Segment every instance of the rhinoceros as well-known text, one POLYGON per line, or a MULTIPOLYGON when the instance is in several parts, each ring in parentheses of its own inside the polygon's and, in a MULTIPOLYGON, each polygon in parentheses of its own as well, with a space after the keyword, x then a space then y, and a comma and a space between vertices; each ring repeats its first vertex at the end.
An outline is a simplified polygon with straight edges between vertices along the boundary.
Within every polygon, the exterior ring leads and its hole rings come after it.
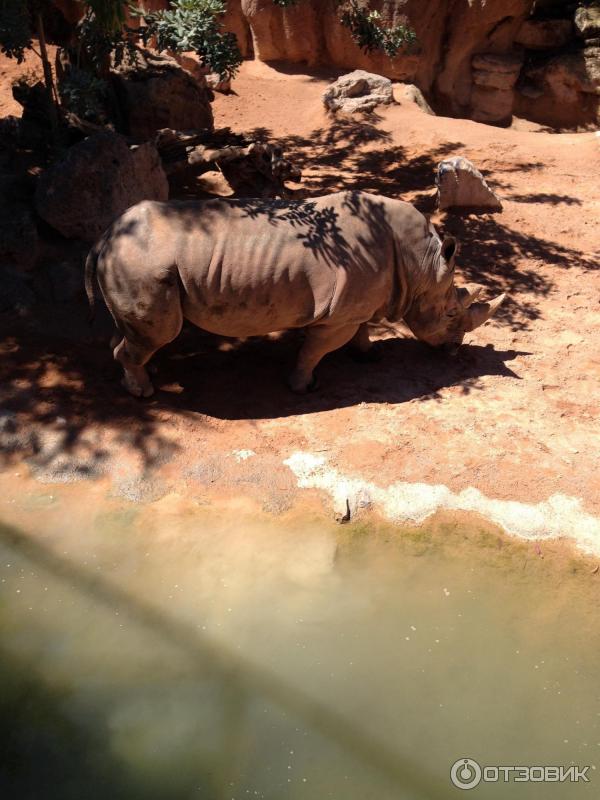
POLYGON ((93 272, 117 327, 119 341, 112 353, 124 370, 123 386, 133 395, 147 397, 154 392, 145 365, 158 349, 175 339, 186 319, 204 330, 229 337, 259 336, 286 329, 305 328, 305 338, 288 383, 293 391, 303 393, 314 386, 313 372, 324 355, 350 342, 365 355, 371 346, 367 324, 376 320, 405 321, 417 338, 433 345, 460 345, 465 333, 484 323, 497 309, 505 295, 486 303, 476 301, 481 287, 457 289, 453 283, 457 242, 449 236, 442 241, 431 223, 409 203, 357 191, 345 191, 303 201, 215 199, 189 202, 142 202, 130 208, 110 226, 88 255, 85 273, 87 294, 93 314, 93 272))

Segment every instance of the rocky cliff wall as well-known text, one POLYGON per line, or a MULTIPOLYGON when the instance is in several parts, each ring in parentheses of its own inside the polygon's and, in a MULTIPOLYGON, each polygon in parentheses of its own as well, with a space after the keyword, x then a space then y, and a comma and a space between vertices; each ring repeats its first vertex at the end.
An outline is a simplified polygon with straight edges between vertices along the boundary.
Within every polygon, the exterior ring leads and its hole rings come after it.
POLYGON ((419 46, 392 59, 378 53, 365 55, 353 41, 348 30, 340 24, 334 0, 299 0, 297 5, 283 9, 269 0, 227 0, 226 28, 235 32, 244 55, 266 61, 304 62, 311 66, 326 65, 349 69, 362 68, 397 80, 415 83, 429 97, 439 112, 496 124, 508 124, 514 111, 525 117, 549 125, 568 128, 599 124, 600 52, 596 20, 600 10, 589 3, 589 9, 577 11, 577 4, 555 0, 374 0, 369 5, 380 12, 384 26, 405 23, 416 31, 419 46), (578 13, 582 24, 575 22, 578 13))

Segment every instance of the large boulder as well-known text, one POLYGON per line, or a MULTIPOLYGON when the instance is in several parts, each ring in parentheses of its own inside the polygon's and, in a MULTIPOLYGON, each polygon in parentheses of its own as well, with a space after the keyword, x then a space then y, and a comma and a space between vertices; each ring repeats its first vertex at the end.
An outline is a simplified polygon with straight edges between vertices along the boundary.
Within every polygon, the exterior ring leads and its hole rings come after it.
POLYGON ((135 63, 123 62, 111 70, 111 78, 124 115, 123 128, 129 135, 141 141, 152 138, 157 131, 163 128, 208 130, 213 130, 213 116, 210 103, 212 95, 202 76, 193 76, 179 65, 175 59, 140 49, 135 63))
POLYGON ((339 78, 331 84, 323 94, 323 101, 326 108, 331 111, 340 111, 344 113, 365 112, 371 112, 377 106, 383 104, 389 104, 394 102, 392 82, 387 78, 360 70, 356 70, 339 78))
POLYGON ((93 135, 70 148, 65 159, 54 164, 41 175, 36 189, 35 200, 37 211, 44 220, 65 237, 93 241, 97 239, 114 219, 130 206, 144 199, 165 201, 168 197, 169 187, 156 147, 149 142, 130 148, 123 136, 109 132, 102 132, 93 135))
POLYGON ((35 304, 35 295, 30 285, 28 277, 19 271, 11 268, 0 265, 0 313, 11 312, 16 312, 20 314, 29 310, 35 304))
POLYGON ((25 270, 31 269, 35 264, 38 253, 38 234, 32 210, 28 204, 18 202, 14 202, 6 207, 0 207, 0 262, 9 263, 25 270))
POLYGON ((453 209, 468 209, 472 211, 498 212, 502 210, 502 205, 500 200, 487 184, 479 170, 467 159, 463 157, 454 157, 443 161, 437 166, 436 183, 438 190, 438 202, 440 210, 453 209))
POLYGON ((26 271, 34 267, 38 256, 39 240, 37 228, 34 216, 33 201, 33 194, 34 188, 30 180, 22 175, 6 174, 0 174, 0 265, 9 265, 18 269, 26 271))

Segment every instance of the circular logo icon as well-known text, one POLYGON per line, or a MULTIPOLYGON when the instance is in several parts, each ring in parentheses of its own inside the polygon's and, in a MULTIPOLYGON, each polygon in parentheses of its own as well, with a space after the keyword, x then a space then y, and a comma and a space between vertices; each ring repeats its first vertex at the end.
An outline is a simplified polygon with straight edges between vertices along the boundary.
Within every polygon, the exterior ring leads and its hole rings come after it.
POLYGON ((460 758, 452 765, 451 772, 451 780, 454 786, 460 789, 465 790, 474 788, 480 783, 482 775, 482 770, 479 764, 474 760, 470 758, 460 758))

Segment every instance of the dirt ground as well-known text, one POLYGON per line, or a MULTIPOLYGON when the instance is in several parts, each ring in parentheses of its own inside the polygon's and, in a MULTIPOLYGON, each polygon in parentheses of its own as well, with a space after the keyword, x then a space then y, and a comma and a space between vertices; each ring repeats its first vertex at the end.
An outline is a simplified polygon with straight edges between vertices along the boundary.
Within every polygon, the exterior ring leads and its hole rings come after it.
MULTIPOLYGON (((219 340, 196 330, 185 330, 178 341, 156 356, 155 397, 140 402, 123 394, 105 341, 102 321, 90 331, 82 291, 64 292, 60 282, 74 280, 63 260, 82 255, 76 248, 65 257, 59 242, 49 249, 35 286, 56 299, 34 315, 0 314, 0 433, 5 468, 19 469, 24 458, 38 481, 67 481, 90 477, 108 481, 126 498, 146 501, 192 484, 197 495, 248 492, 275 513, 297 502, 296 478, 281 462, 297 450, 319 454, 338 470, 384 486, 397 481, 447 485, 454 493, 473 486, 491 498, 539 503, 557 492, 581 499, 587 512, 600 516, 600 356, 598 347, 600 322, 600 195, 598 189, 600 138, 593 133, 554 134, 517 119, 510 130, 428 115, 409 103, 382 108, 368 118, 329 120, 322 111, 321 96, 330 76, 245 62, 230 96, 217 95, 214 106, 217 125, 280 141, 304 172, 304 182, 293 188, 311 196, 343 188, 357 188, 409 200, 430 214, 438 228, 460 239, 458 281, 484 283, 492 296, 504 290, 510 298, 496 318, 470 335, 458 356, 450 361, 414 340, 406 330, 380 331, 382 360, 375 364, 357 364, 343 350, 327 357, 319 369, 321 390, 303 397, 290 394, 284 382, 299 342, 298 333, 244 342, 219 340), (434 212, 434 170, 441 158, 460 154, 471 159, 501 196, 504 206, 502 214, 459 216, 434 212)), ((4 74, 0 114, 16 113, 7 99, 4 74)), ((193 195, 197 187, 187 186, 180 192, 193 195)))

